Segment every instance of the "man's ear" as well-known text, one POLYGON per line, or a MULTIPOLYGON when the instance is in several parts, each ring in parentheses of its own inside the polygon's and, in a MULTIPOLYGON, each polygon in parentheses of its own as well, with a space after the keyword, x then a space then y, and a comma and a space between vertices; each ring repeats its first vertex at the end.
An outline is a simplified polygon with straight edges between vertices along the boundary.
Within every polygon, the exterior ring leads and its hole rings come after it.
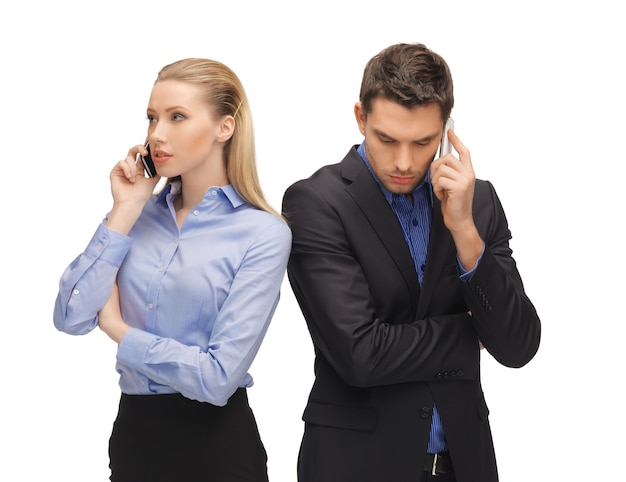
POLYGON ((366 121, 361 102, 356 102, 354 108, 354 112, 357 123, 361 134, 365 135, 365 125, 366 121))
POLYGON ((221 142, 225 142, 229 140, 232 136, 234 132, 235 126, 235 120, 233 116, 227 115, 222 119, 221 123, 217 137, 217 140, 221 142))

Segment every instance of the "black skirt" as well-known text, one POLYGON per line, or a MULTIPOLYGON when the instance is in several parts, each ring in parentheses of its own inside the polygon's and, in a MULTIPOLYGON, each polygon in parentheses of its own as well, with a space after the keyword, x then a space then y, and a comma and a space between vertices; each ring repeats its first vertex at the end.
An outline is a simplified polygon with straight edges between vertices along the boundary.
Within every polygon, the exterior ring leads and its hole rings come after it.
POLYGON ((116 482, 206 482, 267 482, 267 456, 244 388, 239 388, 224 407, 220 407, 188 399, 179 394, 155 395, 121 395, 118 413, 109 442, 110 480, 116 482))

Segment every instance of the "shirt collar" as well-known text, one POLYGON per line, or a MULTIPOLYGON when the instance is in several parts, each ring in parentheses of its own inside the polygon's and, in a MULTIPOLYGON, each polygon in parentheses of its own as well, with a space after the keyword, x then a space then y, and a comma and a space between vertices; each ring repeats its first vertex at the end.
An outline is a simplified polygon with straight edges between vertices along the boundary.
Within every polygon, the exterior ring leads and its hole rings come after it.
MULTIPOLYGON (((369 171, 376 181, 388 202, 391 204, 394 194, 389 191, 380 181, 374 172, 370 164, 366 154, 365 145, 365 141, 363 141, 358 148, 357 151, 363 160, 369 171)), ((430 170, 428 170, 424 179, 413 191, 414 196, 421 189, 425 186, 427 186, 430 197, 431 205, 432 207, 432 188, 430 176, 430 170)))
MULTIPOLYGON (((212 192, 217 192, 222 194, 230 203, 234 209, 246 203, 239 195, 235 189, 231 184, 219 187, 215 186, 208 189, 204 197, 204 201, 208 198, 213 197, 212 192)), ((167 184, 158 196, 157 201, 159 202, 166 203, 167 195, 178 195, 181 191, 181 184, 180 179, 167 184)))

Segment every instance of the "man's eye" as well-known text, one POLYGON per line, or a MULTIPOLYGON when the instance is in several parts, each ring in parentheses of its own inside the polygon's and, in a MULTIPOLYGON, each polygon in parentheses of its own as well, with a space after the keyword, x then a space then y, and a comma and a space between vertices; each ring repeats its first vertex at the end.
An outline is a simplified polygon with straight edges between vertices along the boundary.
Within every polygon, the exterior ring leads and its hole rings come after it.
POLYGON ((382 138, 380 139, 381 143, 386 144, 391 144, 395 141, 390 139, 384 138, 382 138))

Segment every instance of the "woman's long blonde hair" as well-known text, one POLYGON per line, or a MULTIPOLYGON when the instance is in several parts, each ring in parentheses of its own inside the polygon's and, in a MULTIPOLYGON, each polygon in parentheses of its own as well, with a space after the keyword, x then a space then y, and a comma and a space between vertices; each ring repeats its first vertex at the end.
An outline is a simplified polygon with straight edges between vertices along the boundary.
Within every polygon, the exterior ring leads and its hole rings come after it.
POLYGON ((217 119, 230 114, 235 120, 235 128, 233 134, 224 147, 224 160, 229 181, 240 196, 251 205, 283 218, 266 200, 261 188, 256 167, 254 132, 251 111, 245 91, 239 78, 229 67, 215 60, 199 58, 187 58, 167 65, 159 73, 155 82, 170 80, 185 82, 200 88, 208 105, 213 109, 217 119))

